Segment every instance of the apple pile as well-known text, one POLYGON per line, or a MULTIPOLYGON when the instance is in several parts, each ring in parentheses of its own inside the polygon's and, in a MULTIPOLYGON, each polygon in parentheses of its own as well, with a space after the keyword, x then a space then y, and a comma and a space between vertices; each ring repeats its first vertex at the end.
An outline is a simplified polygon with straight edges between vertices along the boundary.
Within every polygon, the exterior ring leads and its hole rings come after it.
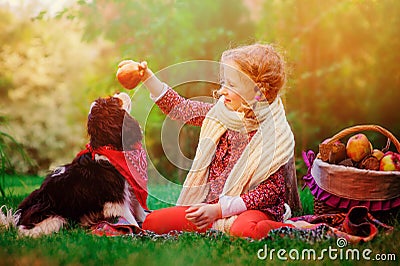
POLYGON ((378 149, 374 149, 368 138, 364 134, 360 133, 349 138, 346 145, 339 140, 329 144, 329 139, 326 140, 319 145, 320 155, 322 160, 329 163, 371 170, 384 171, 400 171, 400 154, 390 151, 385 152, 378 149))

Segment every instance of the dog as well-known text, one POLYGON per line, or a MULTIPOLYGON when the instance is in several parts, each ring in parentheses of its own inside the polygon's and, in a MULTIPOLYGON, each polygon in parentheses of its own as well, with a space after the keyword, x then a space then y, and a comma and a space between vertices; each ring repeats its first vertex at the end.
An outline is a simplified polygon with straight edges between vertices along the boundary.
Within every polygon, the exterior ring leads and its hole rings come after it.
POLYGON ((102 221, 118 217, 123 217, 133 225, 138 226, 143 221, 147 214, 147 207, 146 203, 147 195, 147 165, 145 151, 141 148, 142 132, 138 122, 130 115, 131 103, 129 95, 125 93, 119 93, 111 97, 99 98, 93 102, 90 108, 87 124, 87 131, 90 141, 86 149, 78 154, 71 163, 58 167, 46 176, 41 186, 22 201, 18 207, 20 217, 17 223, 18 231, 21 235, 33 237, 50 234, 57 231, 70 222, 75 222, 83 226, 90 226, 102 221))

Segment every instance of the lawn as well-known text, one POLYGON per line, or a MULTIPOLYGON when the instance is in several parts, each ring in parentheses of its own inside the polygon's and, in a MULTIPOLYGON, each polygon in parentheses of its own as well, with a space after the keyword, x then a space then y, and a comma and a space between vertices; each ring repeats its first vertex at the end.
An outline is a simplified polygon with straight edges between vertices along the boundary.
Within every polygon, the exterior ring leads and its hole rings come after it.
MULTIPOLYGON (((295 249, 300 252, 307 250, 315 250, 317 255, 322 254, 323 250, 336 249, 337 259, 324 253, 323 262, 331 264, 362 265, 375 263, 361 258, 357 260, 350 256, 346 258, 346 251, 356 249, 361 253, 369 249, 372 251, 369 255, 371 259, 377 254, 384 254, 388 258, 390 254, 394 254, 398 262, 400 254, 399 252, 400 246, 399 242, 400 232, 397 221, 397 225, 393 233, 389 235, 380 235, 371 242, 357 245, 351 245, 339 250, 335 240, 329 240, 322 243, 310 244, 295 239, 283 238, 270 239, 255 241, 233 238, 220 233, 210 232, 204 235, 185 233, 177 237, 134 237, 130 236, 120 237, 103 237, 93 236, 83 229, 73 226, 56 234, 35 239, 18 237, 16 230, 8 230, 0 229, 0 265, 167 265, 264 265, 268 263, 276 264, 284 261, 279 259, 277 253, 279 249, 284 249, 288 258, 287 254, 295 249), (266 249, 269 256, 262 258, 266 249), (275 254, 271 250, 275 248, 275 254)), ((5 180, 5 189, 7 196, 0 198, 0 206, 4 204, 15 209, 19 203, 27 194, 40 185, 43 179, 39 177, 8 176, 5 180)), ((166 195, 172 199, 177 196, 178 191, 162 186, 150 186, 150 195, 166 195)), ((305 213, 311 213, 313 201, 309 191, 305 190, 300 193, 305 213)), ((168 206, 168 203, 158 200, 158 196, 150 196, 148 203, 151 210, 168 206)), ((319 264, 320 260, 307 257, 303 260, 289 260, 291 264, 298 265, 306 263, 319 264)), ((386 264, 397 265, 396 261, 385 261, 386 264)))

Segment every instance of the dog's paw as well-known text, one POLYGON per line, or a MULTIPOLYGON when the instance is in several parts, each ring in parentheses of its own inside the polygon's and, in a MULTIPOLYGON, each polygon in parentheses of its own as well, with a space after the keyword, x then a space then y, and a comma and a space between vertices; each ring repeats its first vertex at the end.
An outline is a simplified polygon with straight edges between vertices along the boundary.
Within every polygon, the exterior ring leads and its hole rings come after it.
POLYGON ((104 217, 108 218, 109 217, 115 217, 122 216, 124 213, 124 205, 119 203, 116 203, 108 202, 104 204, 103 211, 104 217))
POLYGON ((27 228, 26 226, 22 225, 18 227, 18 233, 22 236, 35 238, 40 236, 42 235, 46 235, 57 232, 63 227, 63 225, 67 223, 67 222, 64 218, 57 216, 53 216, 55 217, 50 217, 37 224, 32 228, 27 228))
POLYGON ((38 237, 44 233, 42 231, 37 229, 38 228, 28 229, 23 225, 20 226, 18 226, 18 234, 21 236, 26 237, 30 237, 34 238, 38 237))

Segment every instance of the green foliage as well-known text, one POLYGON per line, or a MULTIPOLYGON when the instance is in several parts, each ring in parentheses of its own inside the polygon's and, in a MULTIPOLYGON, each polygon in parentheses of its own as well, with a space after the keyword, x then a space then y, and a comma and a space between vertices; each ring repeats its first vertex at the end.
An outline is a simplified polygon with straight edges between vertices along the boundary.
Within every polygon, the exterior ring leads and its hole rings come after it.
POLYGON ((87 4, 83 4, 81 9, 77 16, 86 22, 86 29, 84 33, 84 39, 90 41, 102 36, 114 42, 117 49, 119 49, 121 58, 127 57, 139 60, 148 60, 153 67, 163 67, 186 60, 201 59, 218 59, 222 51, 232 42, 243 42, 253 34, 254 27, 248 19, 248 14, 241 3, 232 4, 229 0, 215 1, 158 1, 154 0, 146 1, 121 1, 117 0, 109 1, 98 0, 87 4))
MULTIPOLYGON (((98 73, 96 77, 101 77, 101 82, 92 82, 98 91, 115 86, 115 68, 119 61, 127 58, 139 61, 144 60, 148 61, 150 67, 156 72, 174 64, 197 59, 218 60, 222 52, 230 46, 245 43, 253 34, 255 29, 253 22, 249 20, 249 13, 240 1, 233 4, 230 0, 184 1, 142 1, 138 0, 132 1, 105 1, 100 0, 87 3, 82 2, 79 10, 73 9, 63 15, 69 15, 85 23, 84 40, 91 42, 104 38, 112 42, 118 55, 113 61, 106 64, 113 64, 114 68, 104 69, 103 75, 98 73)), ((165 117, 160 111, 151 111, 146 107, 154 105, 147 95, 140 92, 133 99, 134 103, 133 114, 141 123, 145 129, 146 139, 146 146, 152 161, 164 176, 171 180, 181 182, 184 177, 184 171, 177 172, 177 167, 168 160, 164 153, 160 137, 161 127, 165 117)), ((185 140, 181 147, 184 153, 193 156, 197 143, 192 141, 191 135, 199 130, 191 128, 184 128, 180 133, 181 138, 185 140)), ((196 95, 211 95, 212 88, 203 86, 199 84, 191 84, 191 89, 181 89, 182 95, 186 97, 192 97, 196 95)), ((167 72, 170 76, 166 76, 166 82, 174 79, 171 75, 180 75, 185 76, 188 69, 179 73, 167 72)))
MULTIPOLYGON (((35 173, 39 170, 47 171, 51 164, 67 163, 84 144, 85 118, 77 107, 76 100, 81 101, 83 79, 90 70, 90 64, 96 60, 96 52, 91 52, 91 47, 81 43, 79 29, 68 21, 57 21, 31 20, 27 18, 17 18, 8 13, 1 11, 0 22, 0 64, 2 71, 0 75, 0 91, 2 95, 0 99, 0 106, 5 116, 9 118, 9 128, 12 135, 23 146, 34 161, 34 164, 28 165, 17 164, 18 170, 24 172, 35 173)), ((20 160, 18 152, 8 154, 10 161, 15 163, 20 160)), ((85 102, 86 112, 90 102, 85 102)))
MULTIPOLYGON (((319 143, 346 127, 358 124, 378 124, 384 126, 397 136, 400 131, 400 114, 395 99, 400 98, 400 77, 397 67, 400 54, 399 49, 399 27, 393 26, 399 24, 400 5, 398 1, 375 1, 369 0, 361 1, 337 0, 320 1, 316 0, 310 1, 264 1, 265 16, 260 20, 257 34, 258 38, 271 42, 279 43, 287 52, 288 63, 292 70, 288 91, 286 97, 290 120, 293 126, 297 142, 296 146, 298 154, 302 150, 312 148, 316 150, 319 143)), ((372 143, 378 148, 383 148, 385 141, 384 137, 374 137, 377 141, 372 143)))
MULTIPOLYGON (((4 189, 5 185, 5 179, 6 173, 15 173, 15 165, 11 161, 11 156, 12 152, 19 154, 21 159, 20 163, 28 165, 32 165, 32 161, 27 155, 24 149, 21 144, 16 141, 12 136, 7 133, 0 130, 0 192, 3 197, 5 197, 5 193, 4 189)), ((7 119, 3 116, 0 115, 0 125, 6 124, 7 119)))
MULTIPOLYGON (((84 132, 86 116, 91 101, 98 97, 109 95, 122 88, 114 78, 118 62, 124 59, 147 60, 154 73, 174 64, 195 59, 218 60, 222 51, 229 47, 258 41, 275 43, 285 54, 290 72, 285 98, 287 114, 296 138, 296 151, 299 173, 306 171, 300 157, 300 150, 316 149, 319 143, 346 127, 358 124, 380 124, 398 136, 400 131, 400 119, 396 101, 400 96, 400 78, 398 69, 400 33, 399 23, 400 3, 394 0, 377 1, 367 0, 254 1, 255 5, 249 7, 252 1, 207 0, 203 1, 148 1, 99 0, 95 1, 78 1, 78 5, 60 12, 56 19, 40 12, 36 19, 13 16, 10 12, 1 11, 0 22, 0 108, 9 119, 12 136, 26 148, 41 170, 46 170, 49 166, 69 161, 86 141, 84 132)), ((167 160, 161 144, 160 133, 165 116, 157 110, 149 111, 153 104, 145 90, 130 91, 134 102, 133 115, 139 120, 146 135, 146 147, 156 168, 171 180, 180 182, 185 174, 167 160)), ((195 151, 198 129, 184 127, 181 133, 181 151, 190 158, 195 151)), ((184 96, 211 95, 212 88, 198 84, 187 84, 176 89, 184 96)), ((196 68, 179 71, 161 77, 168 83, 176 76, 184 76, 196 68)), ((380 148, 387 143, 383 136, 370 134, 375 147, 380 148)))

